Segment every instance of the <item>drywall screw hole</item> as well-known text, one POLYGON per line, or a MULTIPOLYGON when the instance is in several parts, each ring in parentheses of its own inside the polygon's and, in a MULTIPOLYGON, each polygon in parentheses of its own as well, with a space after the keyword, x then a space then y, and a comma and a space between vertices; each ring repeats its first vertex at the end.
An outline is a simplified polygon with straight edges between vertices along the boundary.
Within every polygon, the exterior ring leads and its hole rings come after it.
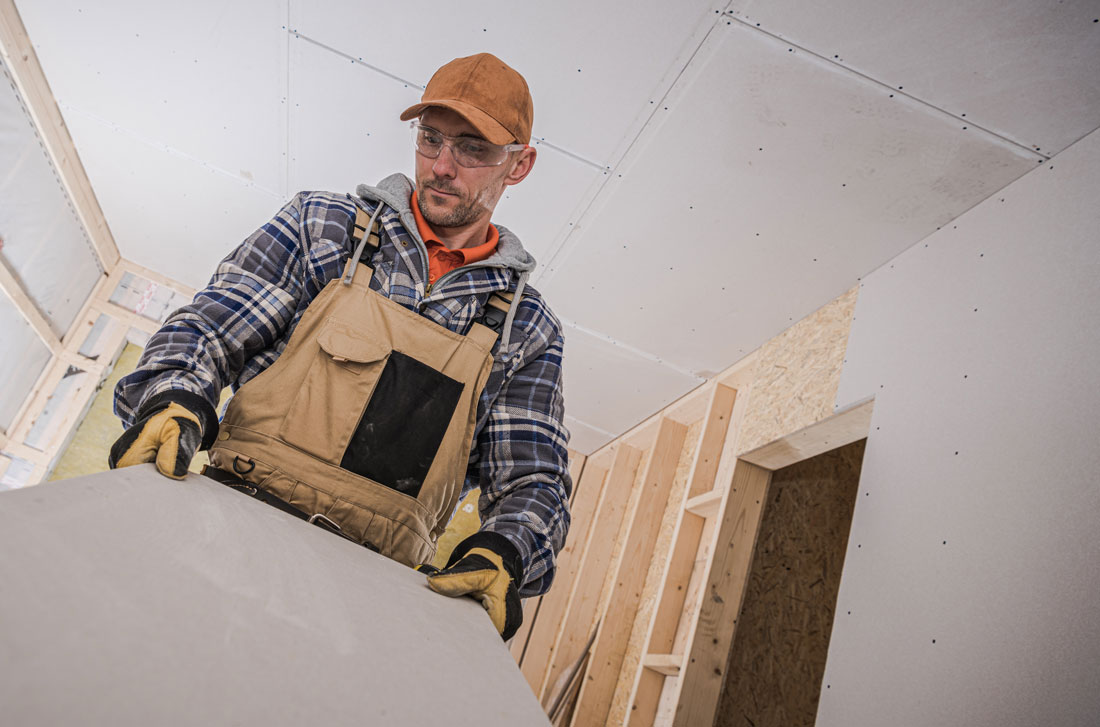
POLYGON ((934 644, 936 643, 936 639, 932 639, 932 643, 934 644))

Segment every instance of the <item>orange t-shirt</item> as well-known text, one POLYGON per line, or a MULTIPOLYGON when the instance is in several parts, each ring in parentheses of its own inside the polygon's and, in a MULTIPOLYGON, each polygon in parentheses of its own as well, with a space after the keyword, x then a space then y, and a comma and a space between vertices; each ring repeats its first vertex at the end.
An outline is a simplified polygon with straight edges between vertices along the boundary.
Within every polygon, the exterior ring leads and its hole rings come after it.
POLYGON ((429 259, 429 283, 433 284, 443 275, 452 270, 464 265, 485 260, 495 252, 499 241, 499 231, 490 223, 486 242, 478 246, 456 250, 450 250, 443 244, 424 218, 419 208, 416 192, 411 194, 411 205, 419 233, 426 245, 429 259))

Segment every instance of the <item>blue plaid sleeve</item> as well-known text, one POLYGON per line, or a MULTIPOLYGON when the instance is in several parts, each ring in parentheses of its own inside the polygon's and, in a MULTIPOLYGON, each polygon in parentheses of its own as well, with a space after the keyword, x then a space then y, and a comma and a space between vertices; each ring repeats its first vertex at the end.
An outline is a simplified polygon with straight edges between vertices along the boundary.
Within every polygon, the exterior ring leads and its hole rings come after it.
MULTIPOLYGON (((564 405, 561 388, 563 340, 555 320, 548 345, 535 346, 537 354, 522 362, 504 384, 489 413, 487 423, 480 432, 478 446, 479 462, 481 530, 501 533, 520 551, 525 576, 519 593, 525 597, 543 594, 550 586, 554 576, 556 556, 564 544, 570 521, 568 503, 572 485, 568 468, 568 433, 563 425, 564 405)), ((546 336, 546 321, 533 322, 527 308, 542 309, 543 315, 549 316, 540 299, 529 303, 525 297, 517 319, 529 323, 527 335, 546 336)))
MULTIPOLYGON (((158 332, 151 336, 135 371, 120 380, 115 390, 115 412, 128 427, 145 401, 179 392, 194 401, 198 397, 208 403, 212 414, 224 387, 236 381, 252 358, 276 347, 299 307, 305 273, 301 230, 303 193, 284 206, 278 214, 222 260, 207 286, 188 304, 171 315, 158 332)), ((218 423, 204 420, 205 441, 218 423)))

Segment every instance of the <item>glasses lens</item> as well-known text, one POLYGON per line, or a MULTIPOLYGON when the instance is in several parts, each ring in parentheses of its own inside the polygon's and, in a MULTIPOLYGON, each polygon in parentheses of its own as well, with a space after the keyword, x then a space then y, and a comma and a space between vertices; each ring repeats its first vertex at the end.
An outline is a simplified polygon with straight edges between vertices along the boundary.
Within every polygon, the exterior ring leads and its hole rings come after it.
POLYGON ((503 162, 507 154, 505 148, 481 139, 469 137, 449 137, 431 128, 416 124, 412 127, 414 144, 417 151, 429 158, 438 158, 444 146, 450 146, 455 162, 464 167, 496 166, 503 162))
POLYGON ((415 148, 425 156, 432 158, 436 158, 440 153, 444 143, 444 139, 442 135, 430 128, 414 125, 412 129, 415 148))

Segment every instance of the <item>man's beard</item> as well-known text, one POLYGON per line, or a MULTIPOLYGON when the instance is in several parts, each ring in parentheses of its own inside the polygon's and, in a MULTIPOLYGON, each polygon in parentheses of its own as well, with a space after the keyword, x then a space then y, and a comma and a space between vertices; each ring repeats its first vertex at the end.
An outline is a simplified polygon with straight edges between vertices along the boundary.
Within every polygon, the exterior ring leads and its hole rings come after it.
POLYGON ((491 196, 490 189, 485 187, 474 199, 469 200, 463 199, 460 193, 448 184, 439 180, 434 180, 429 183, 423 183, 417 188, 418 203, 422 214, 427 222, 435 227, 448 228, 462 227, 474 223, 484 211, 490 208, 486 198, 491 196), (450 211, 444 211, 429 207, 426 196, 430 193, 430 189, 453 194, 459 197, 459 203, 450 211))

